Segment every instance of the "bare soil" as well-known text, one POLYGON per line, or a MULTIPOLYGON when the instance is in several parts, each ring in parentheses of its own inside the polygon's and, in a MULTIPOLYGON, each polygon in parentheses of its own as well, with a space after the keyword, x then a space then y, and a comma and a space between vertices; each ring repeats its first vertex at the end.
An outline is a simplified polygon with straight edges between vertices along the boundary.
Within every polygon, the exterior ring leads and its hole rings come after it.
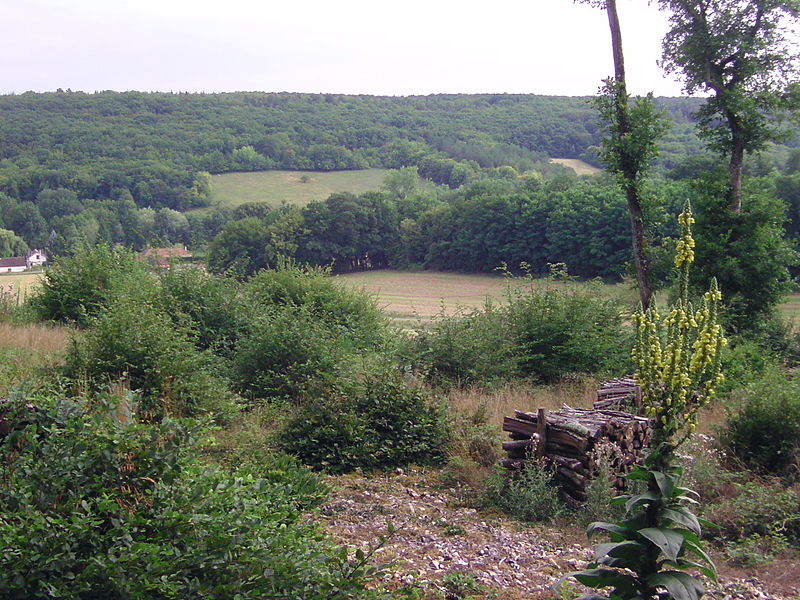
MULTIPOLYGON (((314 517, 342 545, 367 552, 387 536, 387 523, 398 528, 373 555, 373 562, 392 564, 384 576, 384 582, 390 589, 413 588, 423 590, 427 598, 456 598, 446 583, 457 572, 469 576, 480 584, 482 591, 468 596, 475 599, 532 600, 561 598, 554 588, 564 574, 584 568, 593 555, 582 531, 566 520, 547 526, 527 526, 496 513, 478 510, 464 504, 456 490, 442 488, 433 472, 399 470, 393 474, 370 477, 358 474, 330 478, 331 498, 314 517)), ((738 569, 719 562, 720 583, 709 585, 708 598, 716 600, 796 600, 800 591, 800 561, 796 558, 784 558, 768 565, 747 569, 738 569)), ((580 586, 568 580, 565 595, 579 591, 580 586)))

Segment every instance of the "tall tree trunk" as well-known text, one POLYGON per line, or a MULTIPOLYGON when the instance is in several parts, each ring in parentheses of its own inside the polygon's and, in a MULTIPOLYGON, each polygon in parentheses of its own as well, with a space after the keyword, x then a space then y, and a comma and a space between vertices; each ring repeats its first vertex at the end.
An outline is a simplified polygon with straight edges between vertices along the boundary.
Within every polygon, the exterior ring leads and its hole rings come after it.
POLYGON ((729 196, 729 205, 731 210, 735 213, 740 213, 742 209, 742 189, 743 175, 744 153, 744 144, 740 137, 733 131, 733 142, 729 166, 730 185, 729 196))
MULTIPOLYGON (((623 174, 626 180, 625 188, 631 222, 633 251, 635 260, 641 301, 644 310, 648 309, 653 295, 650 272, 649 262, 646 255, 646 242, 643 212, 639 190, 638 173, 632 171, 623 167, 623 174)), ((611 35, 615 77, 615 99, 618 124, 618 134, 621 140, 631 131, 626 84, 624 58, 620 25, 616 5, 616 0, 606 0, 605 4, 611 35)))

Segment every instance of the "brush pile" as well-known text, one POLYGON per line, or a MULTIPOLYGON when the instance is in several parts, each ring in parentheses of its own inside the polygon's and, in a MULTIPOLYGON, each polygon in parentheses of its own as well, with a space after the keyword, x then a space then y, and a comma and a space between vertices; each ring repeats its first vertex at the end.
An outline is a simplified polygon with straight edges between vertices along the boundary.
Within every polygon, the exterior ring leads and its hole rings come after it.
POLYGON ((523 469, 527 460, 541 460, 553 470, 566 502, 576 508, 587 500, 587 486, 597 474, 599 467, 598 462, 600 454, 604 456, 613 475, 612 487, 619 492, 625 489, 624 475, 635 465, 641 463, 645 450, 651 442, 652 432, 650 421, 646 418, 619 411, 575 408, 565 406, 558 411, 548 412, 541 408, 536 414, 517 410, 514 417, 504 417, 503 430, 509 432, 512 441, 502 443, 508 458, 500 460, 502 465, 511 470, 523 469))

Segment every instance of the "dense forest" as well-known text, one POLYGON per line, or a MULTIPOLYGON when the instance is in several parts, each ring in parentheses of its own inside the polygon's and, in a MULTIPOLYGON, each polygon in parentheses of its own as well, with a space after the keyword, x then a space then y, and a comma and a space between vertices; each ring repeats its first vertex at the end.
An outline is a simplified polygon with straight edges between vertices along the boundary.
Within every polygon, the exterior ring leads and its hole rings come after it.
MULTIPOLYGON (((624 208, 611 180, 579 181, 571 171, 549 163, 548 157, 578 157, 595 164, 603 128, 586 98, 509 95, 449 95, 400 98, 330 95, 246 93, 223 94, 95 93, 61 92, 0 97, 0 223, 3 255, 17 254, 25 247, 47 247, 54 254, 70 254, 83 244, 118 243, 134 248, 178 242, 202 249, 229 225, 225 238, 217 241, 214 261, 219 268, 230 268, 232 247, 220 253, 227 241, 247 230, 251 240, 260 226, 270 228, 270 240, 257 242, 272 259, 244 253, 250 270, 286 255, 319 265, 334 262, 337 270, 382 266, 411 266, 478 271, 527 261, 540 273, 548 262, 567 262, 578 276, 620 276, 626 262, 624 208), (380 194, 357 199, 332 198, 304 209, 273 214, 261 225, 243 218, 265 218, 266 208, 187 210, 209 205, 209 173, 280 168, 318 170, 357 169, 378 166, 401 170, 380 194), (606 232, 601 249, 595 240, 599 231, 606 232), (342 220, 357 231, 342 231, 342 220), (502 230, 502 237, 484 234, 502 230)), ((696 137, 691 117, 700 105, 697 99, 661 98, 657 104, 671 116, 671 129, 663 143, 658 166, 671 180, 691 180, 714 164, 696 137)), ((770 176, 782 199, 797 203, 796 151, 782 145, 768 157, 750 161, 751 174, 770 176)), ((687 194, 669 181, 653 187, 673 199, 687 194)))

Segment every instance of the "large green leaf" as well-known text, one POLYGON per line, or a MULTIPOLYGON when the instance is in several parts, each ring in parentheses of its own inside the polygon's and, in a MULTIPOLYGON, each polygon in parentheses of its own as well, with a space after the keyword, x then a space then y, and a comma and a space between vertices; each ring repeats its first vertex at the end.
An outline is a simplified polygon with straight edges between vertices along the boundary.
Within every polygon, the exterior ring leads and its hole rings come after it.
POLYGON ((644 547, 641 543, 634 541, 625 541, 620 543, 611 543, 599 544, 595 549, 595 561, 606 566, 620 567, 629 568, 635 571, 637 566, 640 564, 645 551, 644 547))
POLYGON ((660 566, 672 566, 683 570, 690 569, 697 569, 712 580, 717 581, 716 571, 712 568, 694 561, 687 560, 684 558, 680 558, 675 564, 671 561, 663 561, 660 566))
POLYGON ((660 499, 660 495, 652 491, 648 491, 641 494, 631 497, 626 504, 626 510, 628 513, 634 508, 643 504, 649 504, 657 501, 660 499))
POLYGON ((677 561, 684 544, 684 538, 679 531, 666 528, 645 528, 638 531, 640 535, 659 547, 659 548, 666 558, 672 561, 677 561))
POLYGON ((668 474, 658 471, 651 471, 652 475, 656 482, 662 495, 666 498, 671 498, 675 489, 674 478, 668 474))
POLYGON ((628 597, 637 591, 637 578, 633 575, 614 570, 600 568, 569 574, 564 577, 572 577, 588 587, 595 588, 612 587, 620 591, 628 597))
POLYGON ((652 575, 647 578, 647 582, 652 586, 665 588, 674 600, 700 600, 705 593, 705 589, 702 584, 689 574, 677 571, 667 571, 652 575))
POLYGON ((609 533, 614 541, 621 541, 632 536, 632 531, 623 525, 605 522, 593 522, 588 527, 586 532, 588 537, 590 537, 598 533, 609 533))
POLYGON ((677 507, 670 509, 666 509, 662 512, 662 516, 670 520, 674 523, 685 527, 699 535, 701 534, 701 527, 697 517, 690 511, 684 507, 677 507))

